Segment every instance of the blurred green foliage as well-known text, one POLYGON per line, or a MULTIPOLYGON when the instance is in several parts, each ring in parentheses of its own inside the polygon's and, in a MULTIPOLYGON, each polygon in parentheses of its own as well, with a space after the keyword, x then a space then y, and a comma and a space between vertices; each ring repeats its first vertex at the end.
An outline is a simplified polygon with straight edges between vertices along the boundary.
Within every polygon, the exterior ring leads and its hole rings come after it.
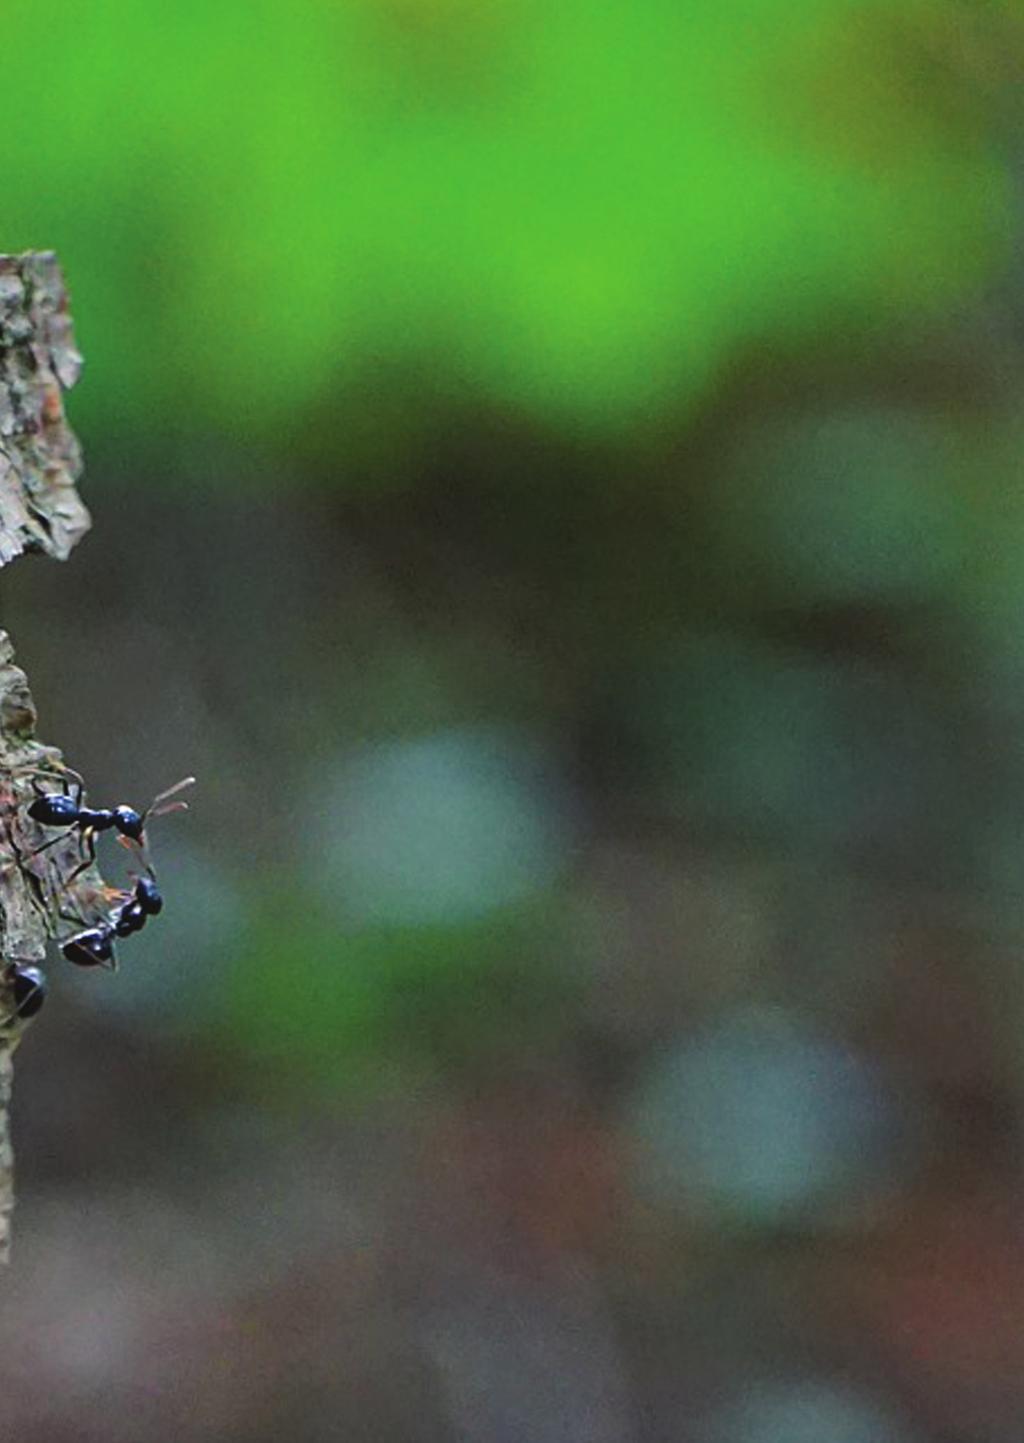
MULTIPOLYGON (((553 898, 474 922, 339 929, 337 921, 319 910, 313 895, 281 888, 253 906, 240 950, 208 989, 205 1010, 226 1056, 263 1059, 268 1087, 279 1102, 290 1088, 301 1102, 312 1087, 329 1096, 409 1087, 439 1075, 497 1070, 564 1040, 568 1002, 577 992, 565 919, 553 898)), ((180 1022, 194 1032, 194 1010, 180 1022)))
POLYGON ((602 432, 687 409, 744 342, 796 340, 825 325, 871 336, 951 303, 988 276, 1008 233, 1007 179, 983 110, 991 98, 960 54, 956 6, 929 0, 914 5, 843 0, 707 0, 687 7, 661 0, 549 3, 525 0, 181 0, 171 8, 149 0, 56 0, 44 10, 25 0, 5 6, 4 142, 5 248, 55 246, 64 256, 93 379, 74 403, 84 433, 171 437, 200 428, 273 447, 316 427, 324 442, 349 437, 332 477, 356 477, 362 452, 392 445, 443 397, 499 404, 561 427, 602 432))

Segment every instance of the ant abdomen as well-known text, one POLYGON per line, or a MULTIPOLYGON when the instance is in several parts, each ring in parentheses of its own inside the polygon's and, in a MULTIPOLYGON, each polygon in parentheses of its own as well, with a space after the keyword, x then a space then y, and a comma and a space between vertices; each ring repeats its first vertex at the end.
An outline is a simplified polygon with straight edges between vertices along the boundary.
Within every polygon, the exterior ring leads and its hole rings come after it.
POLYGON ((82 967, 109 966, 114 964, 114 929, 105 923, 77 934, 62 945, 62 952, 67 961, 82 967))
POLYGON ((7 980, 10 985, 13 1003, 13 1015, 11 1019, 26 1020, 36 1015, 43 1006, 47 992, 47 984, 45 975, 39 968, 18 963, 12 963, 8 969, 7 980))
POLYGON ((36 798, 28 807, 28 816, 45 826, 71 825, 77 822, 82 811, 71 796, 58 793, 47 793, 36 798))

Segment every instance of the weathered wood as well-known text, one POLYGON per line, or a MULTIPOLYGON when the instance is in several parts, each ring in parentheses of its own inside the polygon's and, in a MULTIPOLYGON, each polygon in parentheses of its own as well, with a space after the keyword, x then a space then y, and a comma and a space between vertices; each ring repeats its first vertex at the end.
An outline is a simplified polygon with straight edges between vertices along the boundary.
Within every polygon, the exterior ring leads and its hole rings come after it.
MULTIPOLYGON (((37 964, 45 958, 46 940, 53 927, 26 864, 24 843, 36 844, 30 832, 18 846, 16 834, 23 805, 32 796, 30 778, 36 768, 46 771, 61 767, 59 754, 34 739, 36 712, 24 672, 14 664, 13 648, 6 633, 0 630, 0 956, 4 970, 13 962, 37 964)), ((12 1055, 27 1027, 13 1015, 13 999, 4 971, 0 971, 0 1261, 7 1261, 14 1196, 13 1163, 8 1109, 13 1076, 12 1055)), ((54 867, 67 866, 67 858, 55 858, 54 867)), ((74 844, 71 838, 59 850, 74 844)))
POLYGON ((0 257, 0 566, 26 551, 42 551, 63 561, 91 523, 74 486, 82 469, 79 443, 65 420, 62 394, 77 381, 83 363, 74 339, 62 273, 52 252, 0 257))
MULTIPOLYGON (((0 567, 28 550, 65 560, 91 523, 74 486, 81 472, 80 447, 64 416, 63 393, 76 382, 83 362, 75 343, 62 273, 52 252, 0 257, 0 567)), ((14 663, 14 649, 6 632, 0 631, 0 1000, 0 1261, 7 1261, 14 1193, 9 1117, 14 1052, 28 1025, 12 1016, 12 1000, 5 970, 13 962, 38 964, 45 955, 46 938, 57 928, 47 893, 49 875, 67 876, 78 841, 70 835, 42 863, 25 860, 35 840, 24 813, 37 769, 60 777, 61 754, 35 739, 36 712, 25 673, 14 663)), ((95 887, 100 883, 95 873, 82 884, 95 887)))

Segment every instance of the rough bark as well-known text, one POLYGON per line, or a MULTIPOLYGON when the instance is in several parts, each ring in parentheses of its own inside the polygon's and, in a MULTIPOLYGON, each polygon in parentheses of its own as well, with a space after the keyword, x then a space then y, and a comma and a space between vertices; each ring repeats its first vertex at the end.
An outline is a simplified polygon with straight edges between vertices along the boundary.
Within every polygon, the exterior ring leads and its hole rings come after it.
MULTIPOLYGON (((65 560, 91 522, 74 486, 81 471, 80 448, 64 417, 63 394, 78 378, 82 360, 75 344, 62 275, 53 253, 33 253, 0 257, 0 566, 29 550, 65 560)), ((71 836, 40 859, 30 857, 39 835, 24 813, 41 775, 63 776, 60 753, 35 739, 36 713, 25 674, 14 663, 14 649, 6 632, 0 630, 0 956, 4 970, 0 974, 0 1260, 7 1261, 14 1190, 8 1109, 13 1075, 12 1056, 28 1025, 14 1017, 6 969, 13 962, 38 964, 45 955, 46 938, 58 931, 57 905, 60 880, 72 870, 79 843, 71 836)), ((83 875, 82 887, 98 890, 101 884, 96 873, 83 875)))

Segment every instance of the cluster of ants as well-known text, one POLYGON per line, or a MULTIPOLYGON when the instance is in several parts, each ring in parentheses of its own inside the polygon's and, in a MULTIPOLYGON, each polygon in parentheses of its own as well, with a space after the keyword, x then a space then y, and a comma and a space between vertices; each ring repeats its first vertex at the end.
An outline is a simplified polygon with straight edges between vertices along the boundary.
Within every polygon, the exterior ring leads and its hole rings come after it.
MULTIPOLYGON (((157 796, 143 812, 123 803, 107 809, 85 806, 84 779, 64 766, 56 771, 34 771, 25 775, 34 795, 31 800, 14 800, 7 827, 11 850, 35 900, 44 913, 50 931, 59 935, 62 923, 72 923, 76 930, 61 943, 65 959, 80 967, 116 967, 115 941, 137 932, 163 909, 163 899, 156 882, 145 827, 152 817, 187 809, 187 803, 173 798, 196 780, 189 776, 157 796), (138 863, 131 890, 75 885, 96 860, 96 835, 113 830, 138 863), (70 866, 62 876, 50 859, 70 853, 70 866), (60 791, 46 790, 42 779, 59 782, 60 791), (44 836, 53 828, 55 836, 44 836)), ((48 989, 43 971, 35 966, 13 960, 2 972, 12 1000, 12 1011, 1 1025, 30 1019, 41 1009, 48 989)))

